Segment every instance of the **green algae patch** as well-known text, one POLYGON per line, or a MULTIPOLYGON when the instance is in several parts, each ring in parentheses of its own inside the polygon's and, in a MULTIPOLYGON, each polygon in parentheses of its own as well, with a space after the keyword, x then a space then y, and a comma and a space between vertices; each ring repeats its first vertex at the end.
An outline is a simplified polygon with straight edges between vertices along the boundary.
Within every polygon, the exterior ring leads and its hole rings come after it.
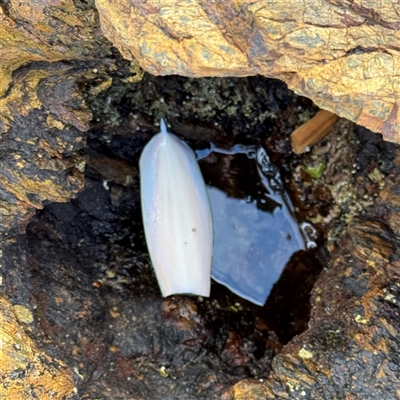
POLYGON ((315 179, 318 179, 323 173, 325 171, 326 165, 325 163, 321 161, 322 162, 318 162, 308 165, 305 166, 305 170, 308 175, 315 179))

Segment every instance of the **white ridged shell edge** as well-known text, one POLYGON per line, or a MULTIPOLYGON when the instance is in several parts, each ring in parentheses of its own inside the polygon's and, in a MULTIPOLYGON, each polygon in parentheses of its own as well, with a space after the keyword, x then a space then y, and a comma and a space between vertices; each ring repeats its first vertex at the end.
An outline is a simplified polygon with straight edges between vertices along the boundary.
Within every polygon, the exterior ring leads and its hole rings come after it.
POLYGON ((205 296, 209 296, 213 238, 213 232, 211 210, 206 187, 195 155, 188 145, 166 130, 164 121, 161 121, 161 132, 154 136, 145 147, 140 158, 140 170, 142 211, 146 240, 151 260, 154 267, 160 288, 163 296, 182 293, 205 296))

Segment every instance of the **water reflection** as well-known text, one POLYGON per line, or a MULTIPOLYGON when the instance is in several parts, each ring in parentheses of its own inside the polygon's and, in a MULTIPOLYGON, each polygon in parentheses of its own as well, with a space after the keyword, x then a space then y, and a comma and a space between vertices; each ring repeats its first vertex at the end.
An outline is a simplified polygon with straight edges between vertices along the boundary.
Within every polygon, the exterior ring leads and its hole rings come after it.
POLYGON ((200 164, 208 188, 214 223, 214 248, 212 268, 212 279, 226 286, 236 294, 259 305, 264 304, 274 284, 279 278, 283 269, 295 251, 311 247, 315 244, 301 228, 295 219, 291 203, 284 189, 278 169, 270 161, 264 149, 260 148, 236 146, 230 150, 223 150, 214 147, 199 154, 199 158, 204 157, 200 164))

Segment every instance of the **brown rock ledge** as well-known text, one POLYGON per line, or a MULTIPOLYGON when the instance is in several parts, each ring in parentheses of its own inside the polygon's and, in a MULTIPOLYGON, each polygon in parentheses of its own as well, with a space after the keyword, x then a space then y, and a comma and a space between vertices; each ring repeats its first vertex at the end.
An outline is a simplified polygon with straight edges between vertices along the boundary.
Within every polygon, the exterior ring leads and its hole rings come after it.
POLYGON ((166 75, 175 74, 194 77, 215 76, 246 76, 258 74, 283 80, 298 94, 311 98, 318 106, 382 134, 388 140, 400 143, 400 117, 399 104, 400 82, 400 7, 391 0, 351 1, 316 0, 309 2, 298 0, 284 0, 280 1, 260 0, 217 1, 211 0, 173 0, 147 1, 123 0, 116 2, 109 0, 96 0, 103 31, 128 61, 136 58, 144 69, 155 75, 166 75))

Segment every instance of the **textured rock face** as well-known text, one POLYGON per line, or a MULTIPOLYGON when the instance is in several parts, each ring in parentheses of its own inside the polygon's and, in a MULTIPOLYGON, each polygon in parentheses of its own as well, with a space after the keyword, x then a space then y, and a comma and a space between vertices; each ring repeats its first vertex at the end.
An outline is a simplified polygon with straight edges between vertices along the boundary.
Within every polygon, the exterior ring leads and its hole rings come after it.
MULTIPOLYGON (((251 374, 266 377, 270 370, 270 359, 281 347, 262 320, 240 311, 221 295, 215 302, 175 299, 162 302, 141 243, 137 174, 134 162, 152 131, 154 121, 165 114, 179 133, 190 137, 202 121, 200 139, 211 140, 240 132, 262 137, 275 149, 275 160, 292 159, 287 135, 310 114, 304 98, 290 107, 301 115, 285 110, 291 96, 281 88, 274 90, 259 76, 249 83, 246 79, 185 81, 180 77, 168 77, 155 93, 156 80, 145 80, 125 93, 136 71, 112 53, 100 30, 93 1, 7 1, 0 4, 0 325, 0 367, 0 393, 12 398, 74 398, 73 370, 80 395, 88 397, 149 398, 149 387, 158 391, 152 398, 166 399, 165 393, 186 394, 189 381, 198 398, 210 398, 251 374), (91 100, 98 127, 92 134, 93 150, 85 179, 85 134, 92 116, 84 99, 110 89, 101 99, 91 100), (44 208, 24 235, 19 234, 38 209, 44 208), (59 205, 78 195, 85 183, 89 186, 75 201, 59 205), (195 366, 185 361, 199 355, 195 366), (209 326, 219 326, 225 324, 211 335, 209 326), (104 132, 104 143, 95 142, 104 132), (112 111, 113 101, 121 110, 112 111), (113 79, 124 83, 113 87, 113 79), (224 321, 232 313, 232 323, 224 321), (115 122, 125 118, 122 127, 115 122)), ((110 3, 98 1, 104 31, 129 60, 134 55, 152 74, 213 75, 267 75, 285 80, 292 89, 315 100, 321 106, 384 133, 386 138, 398 142, 399 42, 398 4, 386 2, 297 2, 293 0, 265 2, 179 1, 139 1, 110 3)), ((399 261, 400 209, 398 148, 371 134, 366 140, 332 138, 313 149, 304 168, 315 178, 323 173, 330 187, 307 181, 298 197, 308 200, 309 220, 327 224, 343 212, 349 222, 339 246, 331 249, 330 263, 313 290, 313 315, 309 330, 292 341, 274 360, 271 378, 261 383, 243 381, 225 393, 225 399, 316 399, 349 398, 394 399, 399 397, 399 261), (370 157, 373 148, 379 155, 387 145, 394 157, 370 157), (371 208, 358 201, 380 194, 371 208), (351 222, 349 215, 362 214, 351 222), (355 207, 350 192, 358 202, 355 207)), ((343 136, 354 128, 338 125, 343 136)), ((277 301, 268 307, 276 311, 277 301)))
MULTIPOLYGON (((324 400, 351 398, 355 400, 396 399, 399 377, 398 259, 399 211, 399 147, 344 120, 339 120, 326 138, 300 157, 291 154, 288 136, 303 115, 316 111, 307 99, 295 97, 282 83, 259 77, 191 80, 180 77, 155 77, 147 75, 141 82, 128 85, 99 67, 96 80, 86 87, 86 92, 95 92, 113 77, 111 89, 86 100, 94 115, 94 127, 88 134, 89 157, 85 175, 85 188, 72 202, 55 196, 33 219, 24 235, 17 235, 4 242, 0 280, 6 303, 0 303, 0 314, 13 319, 12 329, 24 332, 31 340, 33 351, 56 365, 65 364, 55 384, 56 398, 148 399, 161 400, 168 398, 197 399, 297 399, 324 400), (205 138, 230 144, 241 133, 242 139, 254 133, 270 150, 272 158, 282 163, 290 179, 288 183, 295 203, 306 219, 332 232, 319 250, 331 260, 314 287, 319 268, 312 269, 312 258, 300 253, 287 270, 265 308, 252 306, 215 286, 210 299, 189 298, 182 296, 162 300, 144 246, 140 217, 137 161, 144 145, 157 130, 149 121, 163 111, 171 118, 193 114, 210 122, 200 130, 177 123, 182 136, 195 141, 205 138), (260 104, 275 113, 256 123, 260 104), (313 315, 310 321, 308 295, 313 286, 313 315), (230 122, 238 132, 216 130, 230 122), (221 109, 236 104, 248 103, 247 108, 221 109), (195 107, 195 99, 205 96, 201 109, 195 107), (128 102, 132 115, 122 119, 128 102), (281 351, 281 346, 296 334, 295 338, 281 351), (73 395, 71 374, 78 393, 73 395)), ((79 104, 80 95, 74 89, 73 71, 58 63, 57 75, 48 70, 35 91, 45 106, 53 111, 50 119, 36 109, 31 127, 44 120, 49 128, 31 130, 48 142, 60 138, 72 144, 81 135, 66 123, 80 114, 62 114, 63 107, 79 104), (43 96, 65 93, 67 102, 54 95, 48 103, 43 96)), ((222 164, 218 171, 232 194, 245 189, 233 179, 242 170, 233 160, 222 164)), ((39 390, 31 381, 29 366, 25 363, 21 375, 10 367, 5 377, 21 387, 39 390)), ((28 155, 25 138, 14 153, 22 156, 36 168, 34 151, 28 155)), ((53 143, 53 158, 43 153, 48 165, 55 160, 64 162, 75 153, 55 153, 57 141, 53 143)), ((6 338, 14 350, 21 345, 15 336, 2 332, 0 322, 0 339, 6 338)), ((27 137, 19 130, 19 136, 10 136, 11 127, 4 143, 12 150, 13 137, 27 137)), ((66 173, 62 169, 53 175, 54 182, 63 182, 66 173)), ((111 70, 128 73, 128 64, 111 70)), ((41 185, 40 195, 44 197, 51 190, 41 185)), ((216 159, 211 159, 209 167, 214 169, 216 159)), ((8 353, 17 358, 22 351, 8 353)))
POLYGON ((40 66, 20 69, 14 78, 14 83, 7 96, 0 100, 0 131, 1 135, 0 150, 2 157, 0 168, 0 234, 12 235, 16 230, 23 229, 36 210, 41 208, 46 201, 65 202, 76 194, 83 188, 85 160, 82 150, 85 144, 82 131, 86 131, 92 114, 84 105, 75 80, 83 71, 60 64, 56 66, 40 66))
POLYGON ((109 0, 96 0, 103 31, 127 59, 137 58, 144 69, 155 75, 177 74, 187 76, 242 76, 259 74, 284 80, 295 92, 310 98, 319 106, 383 134, 386 139, 400 143, 400 113, 399 109, 400 75, 400 4, 389 0, 351 1, 318 0, 310 2, 300 0, 268 1, 239 0, 232 2, 208 0, 161 0, 156 3, 151 1, 122 0, 117 2, 109 0))
MULTIPOLYGON (((400 396, 399 385, 399 289, 398 260, 399 254, 393 245, 398 238, 385 223, 376 220, 377 216, 372 214, 369 220, 354 220, 340 244, 340 248, 335 249, 332 261, 313 289, 313 314, 309 330, 296 338, 273 360, 272 367, 274 371, 266 382, 254 384, 253 382, 243 381, 235 385, 227 399, 235 400, 244 399, 264 400, 269 399, 365 399, 396 399, 400 396)), ((391 202, 382 202, 378 212, 387 213, 393 207, 399 207, 399 198, 393 185, 399 185, 396 177, 380 194, 381 198, 391 197, 391 202)))
MULTIPOLYGON (((27 297, 17 295, 10 301, 11 294, 23 289, 28 279, 21 271, 15 272, 18 278, 11 290, 7 291, 7 282, 14 273, 7 267, 9 259, 3 252, 5 247, 14 242, 17 232, 23 232, 37 209, 41 209, 46 202, 64 202, 75 196, 83 188, 84 182, 85 157, 83 153, 85 142, 83 131, 87 130, 91 115, 84 103, 76 82, 76 75, 80 76, 84 70, 60 63, 56 65, 38 64, 20 68, 14 75, 13 83, 6 96, 0 99, 0 268, 5 276, 0 278, 0 398, 17 400, 39 398, 44 400, 71 398, 75 390, 71 370, 55 357, 48 354, 32 336, 33 312, 27 297)), ((17 264, 22 266, 27 258, 18 250, 13 253, 18 259, 17 264)))
POLYGON ((23 64, 34 61, 51 61, 94 58, 100 50, 103 39, 95 33, 98 28, 98 17, 92 2, 84 2, 68 0, 64 1, 54 0, 35 1, 23 0, 19 1, 11 0, 0 5, 0 96, 4 94, 12 80, 11 74, 23 64))
POLYGON ((1 371, 0 375, 1 385, 0 393, 2 399, 9 399, 18 400, 39 398, 44 400, 69 398, 74 391, 74 385, 71 375, 62 362, 52 359, 38 350, 29 336, 24 332, 24 328, 33 322, 33 316, 28 308, 17 305, 11 306, 4 297, 0 297, 0 338, 1 344, 0 359, 1 371))
MULTIPOLYGON (((399 4, 390 0, 352 1, 317 0, 309 3, 298 0, 279 1, 263 0, 256 1, 242 0, 231 2, 208 0, 161 0, 157 2, 128 0, 114 2, 110 0, 97 0, 96 4, 104 33, 128 60, 138 59, 143 68, 153 74, 195 76, 245 76, 259 74, 284 80, 295 92, 310 98, 319 106, 383 134, 389 141, 400 142, 399 86, 400 56, 399 52, 400 32, 399 4)), ((82 60, 95 59, 109 49, 99 28, 98 14, 93 2, 65 1, 18 2, 13 0, 0 7, 0 95, 6 92, 12 80, 12 73, 25 63, 36 61, 82 60)))

